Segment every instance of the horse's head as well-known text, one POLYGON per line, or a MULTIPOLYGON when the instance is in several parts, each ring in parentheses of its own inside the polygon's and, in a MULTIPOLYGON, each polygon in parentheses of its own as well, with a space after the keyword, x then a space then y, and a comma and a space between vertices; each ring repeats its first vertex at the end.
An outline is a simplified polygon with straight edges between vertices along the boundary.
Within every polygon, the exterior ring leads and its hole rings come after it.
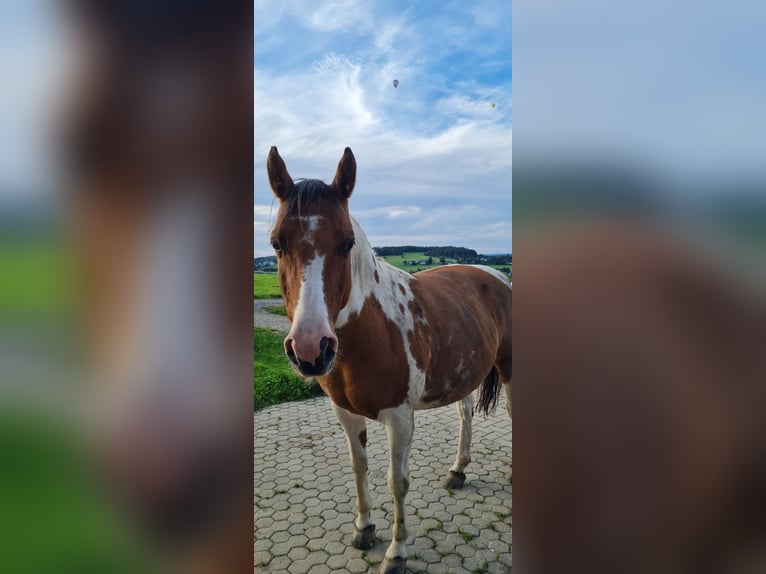
POLYGON ((340 311, 348 301, 351 288, 351 251, 354 245, 354 235, 347 203, 355 185, 356 163, 350 148, 346 148, 333 181, 330 185, 318 180, 304 180, 294 184, 276 147, 272 147, 268 157, 267 168, 271 188, 280 202, 279 212, 271 236, 271 242, 278 259, 279 279, 286 310, 291 322, 291 329, 284 343, 286 354, 298 371, 305 376, 319 376, 327 374, 333 366, 338 346, 338 341, 333 327, 340 311))

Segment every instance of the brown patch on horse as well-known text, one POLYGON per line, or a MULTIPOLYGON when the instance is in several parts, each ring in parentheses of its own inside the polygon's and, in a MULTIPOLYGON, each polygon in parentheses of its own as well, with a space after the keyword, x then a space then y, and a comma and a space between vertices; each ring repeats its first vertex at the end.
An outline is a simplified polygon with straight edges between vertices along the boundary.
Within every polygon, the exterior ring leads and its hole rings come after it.
POLYGON ((379 272, 378 274, 377 268, 374 273, 374 275, 376 283, 380 283, 379 272))
POLYGON ((405 308, 403 304, 401 303, 398 304, 398 305, 400 313, 403 314, 405 313, 405 308))
POLYGON ((334 369, 326 376, 318 378, 319 384, 336 404, 353 413, 376 419, 380 410, 395 407, 403 403, 407 395, 409 384, 409 367, 407 363, 403 338, 399 327, 386 316, 378 300, 373 297, 367 297, 358 315, 351 318, 346 325, 337 330, 339 341, 339 352, 334 369), (361 349, 361 353, 353 354, 344 351, 344 340, 354 342, 354 349, 361 349), (376 360, 370 360, 369 353, 374 353, 376 360))
POLYGON ((402 294, 404 295, 406 294, 406 290, 404 286, 402 284, 398 284, 399 289, 402 294))
POLYGON ((366 447, 367 443, 367 433, 366 429, 360 432, 359 437, 360 442, 363 447, 366 447))
POLYGON ((424 317, 424 312, 422 307, 417 300, 413 300, 408 303, 408 307, 413 316, 417 320, 422 320, 424 317))
POLYGON ((407 334, 412 356, 419 368, 427 372, 423 401, 445 404, 462 399, 484 381, 499 357, 508 357, 507 375, 510 380, 511 330, 511 289, 499 279, 494 279, 481 269, 467 266, 448 266, 416 273, 410 287, 416 299, 408 305, 415 318, 414 329, 407 334), (467 340, 473 341, 468 354, 455 350, 464 346, 449 343, 467 340), (486 293, 482 294, 482 286, 486 286, 486 293))

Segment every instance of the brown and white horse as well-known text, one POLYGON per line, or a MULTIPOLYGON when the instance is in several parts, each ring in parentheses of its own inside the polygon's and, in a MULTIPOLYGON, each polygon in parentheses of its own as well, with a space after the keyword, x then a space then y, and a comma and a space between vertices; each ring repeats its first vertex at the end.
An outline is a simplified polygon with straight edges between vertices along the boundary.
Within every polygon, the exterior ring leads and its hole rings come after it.
POLYGON ((337 416, 346 433, 357 490, 354 548, 371 549, 375 538, 367 480, 366 417, 385 424, 390 448, 388 484, 394 499, 393 537, 380 572, 405 572, 407 531, 404 504, 409 485, 408 460, 414 427, 413 411, 457 403, 461 423, 458 453, 447 480, 449 487, 462 487, 470 457, 471 422, 474 403, 472 393, 483 381, 478 407, 488 411, 496 402, 501 381, 506 391, 509 417, 511 413, 511 317, 512 287, 504 275, 488 267, 459 265, 436 268, 411 275, 376 258, 360 225, 349 215, 348 200, 355 186, 356 162, 350 148, 346 148, 331 185, 315 180, 293 182, 276 147, 272 147, 267 161, 268 181, 281 206, 270 238, 278 259, 280 286, 292 328, 284 342, 286 354, 300 375, 316 378, 332 402, 337 416))

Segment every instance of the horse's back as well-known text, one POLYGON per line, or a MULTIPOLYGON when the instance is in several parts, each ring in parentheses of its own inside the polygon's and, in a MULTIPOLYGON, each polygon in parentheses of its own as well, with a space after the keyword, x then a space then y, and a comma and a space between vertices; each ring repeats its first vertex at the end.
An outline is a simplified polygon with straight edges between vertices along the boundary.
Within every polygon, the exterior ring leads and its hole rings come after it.
POLYGON ((430 306, 435 315, 449 313, 458 316, 471 315, 486 325, 493 324, 499 333, 510 333, 511 325, 512 290, 510 282, 501 272, 486 266, 462 265, 449 265, 418 272, 413 275, 417 280, 413 289, 416 296, 426 306, 430 306))

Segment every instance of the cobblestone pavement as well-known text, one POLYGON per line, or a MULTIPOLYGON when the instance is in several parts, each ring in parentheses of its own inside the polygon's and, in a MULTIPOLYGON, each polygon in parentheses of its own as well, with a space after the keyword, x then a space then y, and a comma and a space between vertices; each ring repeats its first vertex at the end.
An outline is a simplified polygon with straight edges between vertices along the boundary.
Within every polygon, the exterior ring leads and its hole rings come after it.
MULTIPOLYGON (((388 448, 384 426, 368 420, 368 447, 370 489, 378 540, 373 549, 365 553, 350 546, 353 530, 355 487, 343 431, 335 418, 328 397, 314 399, 271 407, 255 413, 255 532, 254 559, 256 573, 316 574, 321 573, 376 573, 391 538, 390 523, 393 505, 386 483, 388 448)), ((415 413, 415 432, 410 461, 410 489, 406 505, 409 525, 408 572, 437 574, 488 573, 511 573, 512 487, 507 477, 511 459, 511 427, 502 398, 495 414, 474 416, 472 461, 467 468, 467 482, 462 490, 451 492, 440 486, 456 453, 459 422, 454 405, 415 413)))
POLYGON ((290 327, 289 319, 285 316, 277 315, 265 311, 263 307, 279 306, 283 304, 282 299, 256 299, 254 302, 254 325, 272 329, 288 334, 290 327))

